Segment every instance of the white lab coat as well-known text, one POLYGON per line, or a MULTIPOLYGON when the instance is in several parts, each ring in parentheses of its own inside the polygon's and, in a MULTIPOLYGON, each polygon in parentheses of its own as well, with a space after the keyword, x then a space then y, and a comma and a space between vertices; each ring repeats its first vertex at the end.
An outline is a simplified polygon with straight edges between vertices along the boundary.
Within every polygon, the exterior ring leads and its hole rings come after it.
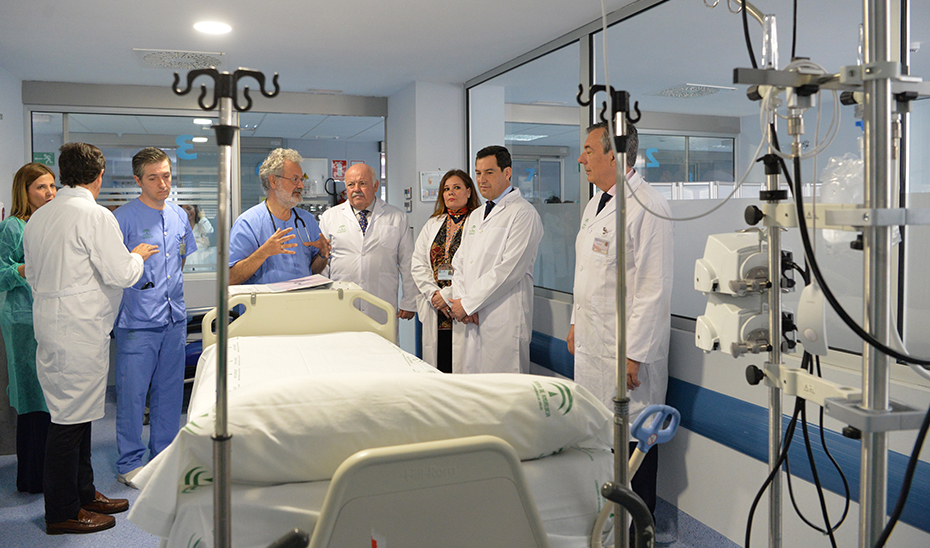
MULTIPOLYGON (((641 386, 627 393, 631 400, 629 411, 632 421, 645 406, 664 403, 667 384, 667 363, 670 329, 670 306, 673 272, 673 224, 647 212, 631 195, 629 189, 625 189, 627 214, 626 224, 627 342, 627 357, 641 363, 638 376, 641 386)), ((577 237, 572 319, 575 344, 574 380, 586 388, 611 409, 616 390, 616 339, 615 330, 617 265, 616 244, 616 199, 609 200, 600 214, 596 214, 600 193, 589 201, 582 217, 582 223, 577 237), (602 253, 605 240, 607 244, 607 254, 602 253)), ((670 217, 669 205, 660 193, 645 182, 637 172, 630 175, 630 184, 637 196, 651 210, 670 217)))
POLYGON ((453 297, 462 299, 461 303, 468 315, 478 312, 479 324, 466 324, 462 371, 466 373, 529 373, 529 345, 532 334, 534 269, 539 244, 543 235, 543 227, 539 216, 534 207, 521 196, 519 189, 514 188, 494 208, 488 217, 484 219, 485 207, 477 208, 466 221, 462 243, 453 260, 454 275, 451 293, 453 297))
MULTIPOLYGON (((357 219, 349 203, 345 202, 324 212, 320 219, 320 231, 331 241, 332 249, 328 265, 322 274, 336 281, 350 281, 356 283, 366 291, 386 301, 396 309, 398 308, 398 282, 402 280, 403 295, 399 305, 400 310, 415 311, 417 290, 411 275, 411 260, 413 245, 407 215, 401 210, 382 201, 376 197, 371 206, 367 232, 363 235, 357 219)), ((361 310, 370 313, 366 306, 362 306, 361 310)), ((369 314, 377 319, 377 314, 369 314)))
MULTIPOLYGON (((431 245, 440 229, 447 219, 447 214, 437 217, 432 217, 427 220, 416 241, 412 259, 412 276, 419 292, 417 299, 417 310, 423 326, 422 333, 422 352, 424 361, 437 367, 438 341, 438 313, 431 303, 432 295, 440 289, 434 278, 430 257, 431 245)), ((452 336, 453 345, 452 352, 452 373, 460 372, 464 338, 464 324, 453 321, 452 336)))
POLYGON ((118 223, 112 213, 96 203, 90 191, 82 187, 66 187, 59 191, 56 198, 38 210, 27 223, 24 234, 25 273, 34 294, 33 316, 38 347, 36 358, 37 372, 53 422, 57 424, 79 424, 104 417, 104 400, 109 362, 109 338, 124 290, 137 282, 143 273, 143 258, 126 250, 118 223))

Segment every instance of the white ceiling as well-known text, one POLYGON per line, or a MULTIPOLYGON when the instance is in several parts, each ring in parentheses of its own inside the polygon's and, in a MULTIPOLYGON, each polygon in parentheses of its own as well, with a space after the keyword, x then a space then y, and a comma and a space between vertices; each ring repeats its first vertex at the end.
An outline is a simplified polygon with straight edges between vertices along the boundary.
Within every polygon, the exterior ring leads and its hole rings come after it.
MULTIPOLYGON (((389 96, 414 81, 459 84, 600 17, 600 0, 473 0, 466 2, 429 2, 425 0, 344 0, 337 2, 270 0, 260 3, 237 0, 164 0, 156 4, 118 0, 0 0, 0 67, 21 80, 171 86, 173 70, 144 68, 133 48, 224 52, 224 70, 246 67, 279 74, 283 91, 304 92, 311 88, 337 90, 354 95, 389 96), (207 36, 194 31, 191 24, 204 18, 231 23, 234 32, 223 36, 207 36)), ((704 0, 672 0, 609 29, 608 44, 611 84, 630 91, 643 110, 744 116, 756 110, 739 89, 696 99, 670 99, 656 95, 662 89, 687 83, 731 85, 733 68, 749 66, 739 17, 727 12, 725 0, 715 9, 706 9, 704 0)), ((799 2, 798 54, 811 57, 831 72, 856 61, 857 33, 863 3, 853 0, 799 2)), ((579 49, 577 42, 499 77, 492 84, 506 86, 506 101, 518 103, 545 101, 573 106, 577 89, 579 49)), ((241 117, 246 136, 383 140, 382 119, 248 113, 241 117)), ((912 41, 924 44, 912 57, 912 74, 930 77, 930 2, 912 2, 912 41)), ((778 14, 781 66, 789 61, 791 33, 791 0, 757 0, 763 11, 778 14)), ((127 132, 140 133, 167 131, 140 117, 127 132)), ((605 0, 608 13, 632 2, 628 0, 605 0)), ((756 22, 750 24, 757 56, 761 32, 756 22)), ((595 58, 597 67, 604 65, 598 39, 595 58)), ((193 132, 185 119, 179 131, 193 132)))
MULTIPOLYGON (((0 0, 0 66, 22 80, 56 81, 111 84, 172 85, 171 70, 145 68, 132 48, 224 52, 224 70, 246 67, 279 75, 283 91, 304 92, 311 88, 337 90, 353 95, 389 96, 414 81, 461 83, 597 18, 601 10, 600 0, 480 0, 456 1, 398 0, 341 0, 336 2, 280 0, 253 1, 237 0, 162 0, 156 3, 119 0, 0 0), (199 20, 220 20, 233 26, 233 32, 218 37, 201 34, 191 27, 199 20)), ((605 0, 609 11, 627 5, 631 0, 605 0)))

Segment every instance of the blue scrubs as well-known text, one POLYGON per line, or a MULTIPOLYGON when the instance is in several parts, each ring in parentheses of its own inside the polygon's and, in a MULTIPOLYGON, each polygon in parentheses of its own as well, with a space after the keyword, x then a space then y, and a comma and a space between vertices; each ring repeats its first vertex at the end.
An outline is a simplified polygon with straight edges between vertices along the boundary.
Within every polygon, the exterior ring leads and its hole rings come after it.
POLYGON ((231 229, 229 264, 230 268, 238 262, 249 257, 253 253, 278 229, 291 228, 290 234, 297 236, 287 243, 298 243, 297 247, 291 248, 296 254, 279 254, 269 257, 244 284, 264 284, 284 281, 312 275, 310 264, 319 251, 315 247, 302 245, 306 242, 313 242, 318 240, 321 234, 317 221, 310 213, 300 208, 292 208, 292 215, 286 222, 273 217, 263 201, 240 215, 231 229))
POLYGON ((146 447, 142 441, 143 418, 147 392, 151 390, 149 451, 151 459, 170 444, 179 430, 183 391, 187 315, 183 291, 182 260, 196 250, 197 245, 185 211, 175 204, 166 202, 164 210, 155 210, 136 199, 114 211, 123 235, 124 243, 130 251, 141 243, 157 245, 160 250, 145 262, 143 275, 134 286, 125 289, 114 329, 117 343, 116 369, 118 473, 125 474, 143 466, 146 447))

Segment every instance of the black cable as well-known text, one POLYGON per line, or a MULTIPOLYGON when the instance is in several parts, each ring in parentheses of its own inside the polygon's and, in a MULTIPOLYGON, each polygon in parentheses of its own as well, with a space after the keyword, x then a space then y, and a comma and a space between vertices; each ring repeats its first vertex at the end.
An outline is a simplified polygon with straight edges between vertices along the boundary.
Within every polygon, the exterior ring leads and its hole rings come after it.
POLYGON ((797 398, 794 412, 785 434, 781 452, 777 461, 755 497, 751 506, 748 518, 744 546, 750 548, 751 531, 752 523, 755 511, 765 491, 772 482, 777 474, 781 469, 782 464, 786 458, 795 429, 800 411, 800 404, 801 398, 797 398))
POLYGON ((898 522, 903 512, 909 493, 918 462, 919 456, 928 431, 930 428, 930 409, 928 409, 915 441, 915 446, 910 457, 903 481, 901 491, 893 511, 881 534, 875 544, 875 548, 880 548, 884 546, 897 522, 898 522))
MULTIPOLYGON (((822 528, 810 521, 799 507, 794 495, 790 466, 790 454, 784 460, 789 497, 796 514, 807 526, 824 535, 829 535, 835 547, 835 540, 832 534, 844 523, 850 503, 848 485, 845 476, 834 459, 830 457, 842 477, 846 491, 846 502, 842 518, 835 525, 831 525, 827 516, 826 528, 822 528)), ((826 517, 826 507, 822 489, 817 472, 809 437, 807 431, 806 404, 801 410, 801 420, 804 433, 805 445, 813 474, 814 483, 821 501, 822 511, 826 517)), ((811 373, 809 353, 805 353, 801 368, 811 373)), ((823 435, 822 416, 823 411, 821 407, 821 440, 824 450, 828 453, 823 435)))
POLYGON ((802 431, 813 478, 820 504, 826 530, 830 538, 833 548, 837 547, 836 541, 830 521, 822 486, 820 482, 815 460, 809 436, 806 413, 806 403, 802 408, 801 414, 802 422, 802 431))
MULTIPOLYGON (((916 358, 902 353, 889 347, 877 340, 861 328, 844 309, 827 285, 814 256, 803 208, 800 158, 794 157, 794 167, 795 175, 793 183, 784 159, 779 156, 779 160, 788 183, 789 187, 794 195, 798 224, 807 262, 826 299, 837 314, 850 329, 865 342, 883 353, 900 361, 926 367, 930 366, 930 360, 916 358)), ((773 146, 777 148, 777 140, 773 139, 773 146)), ((776 135, 772 126, 772 136, 776 135)))
POLYGON ((796 59, 797 25, 798 17, 798 4, 797 0, 794 0, 793 5, 793 21, 792 38, 791 57, 792 61, 796 59))
POLYGON ((758 65, 755 59, 754 53, 749 32, 747 9, 746 4, 747 0, 742 0, 741 9, 744 36, 750 59, 752 68, 757 69, 758 65))
MULTIPOLYGON (((901 361, 924 366, 930 365, 930 361, 918 359, 899 353, 876 340, 853 321, 845 311, 825 284, 813 254, 804 216, 801 181, 800 158, 794 157, 795 178, 793 185, 785 161, 779 157, 783 171, 794 194, 801 239, 805 249, 805 254, 812 271, 828 301, 844 322, 862 339, 878 350, 901 361)), ((915 441, 915 446, 910 457, 900 493, 894 510, 874 547, 880 548, 884 545, 901 515, 905 506, 921 450, 930 426, 930 409, 928 409, 915 441)), ((774 137, 774 124, 771 129, 774 137)), ((772 144, 777 147, 775 139, 772 144)))

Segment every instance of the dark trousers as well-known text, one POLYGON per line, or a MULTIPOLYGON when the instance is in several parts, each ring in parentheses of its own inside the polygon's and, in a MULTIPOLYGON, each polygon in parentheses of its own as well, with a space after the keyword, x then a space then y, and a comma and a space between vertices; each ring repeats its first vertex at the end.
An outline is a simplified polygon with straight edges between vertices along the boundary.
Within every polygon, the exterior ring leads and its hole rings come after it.
POLYGON ((50 413, 41 411, 17 415, 16 451, 17 457, 17 491, 36 494, 43 492, 43 482, 46 445, 50 421, 50 413))
POLYGON ((437 341, 437 368, 444 373, 452 373, 452 350, 453 346, 452 339, 452 329, 445 330, 439 329, 437 341))
POLYGON ((50 423, 46 449, 44 480, 44 486, 46 521, 52 523, 73 519, 77 517, 82 505, 93 501, 95 497, 94 477, 91 460, 91 422, 77 424, 63 425, 50 423))
MULTIPOLYGON (((656 493, 658 461, 658 445, 654 445, 647 453, 638 470, 631 480, 631 487, 634 492, 643 499, 653 516, 655 516, 656 500, 656 493)), ((631 442, 629 448, 631 456, 638 442, 631 442)))

